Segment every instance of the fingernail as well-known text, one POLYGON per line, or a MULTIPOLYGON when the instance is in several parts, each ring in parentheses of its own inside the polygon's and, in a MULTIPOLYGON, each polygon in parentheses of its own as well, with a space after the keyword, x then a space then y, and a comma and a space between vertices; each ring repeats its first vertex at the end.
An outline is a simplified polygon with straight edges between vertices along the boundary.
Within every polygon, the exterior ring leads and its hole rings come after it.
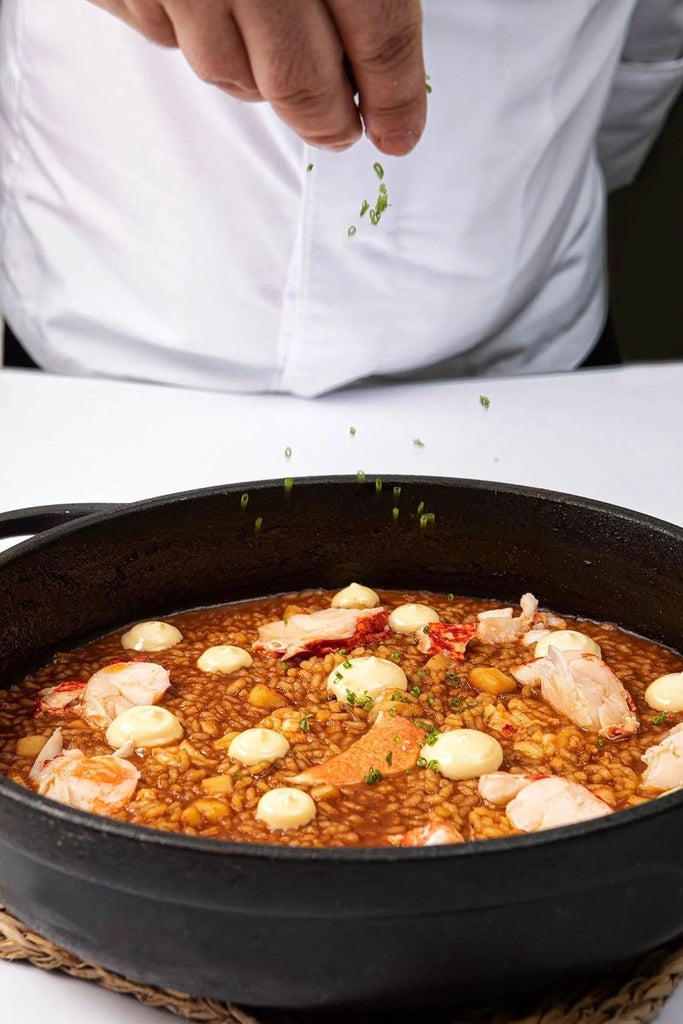
POLYGON ((374 136, 370 136, 371 140, 380 150, 388 155, 400 156, 408 153, 413 150, 419 139, 419 135, 415 132, 411 131, 398 132, 388 133, 380 137, 374 136))

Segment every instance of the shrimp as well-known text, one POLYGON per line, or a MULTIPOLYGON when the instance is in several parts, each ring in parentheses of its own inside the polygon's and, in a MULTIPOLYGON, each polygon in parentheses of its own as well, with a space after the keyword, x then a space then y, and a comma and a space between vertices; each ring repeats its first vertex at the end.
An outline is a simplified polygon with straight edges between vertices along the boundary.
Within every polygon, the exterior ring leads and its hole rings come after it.
POLYGON ((649 747, 642 756, 642 760, 646 763, 647 767, 643 775, 640 788, 642 792, 660 794, 679 787, 683 784, 683 722, 668 731, 658 743, 649 747))
POLYGON ((88 757, 79 749, 63 750, 63 740, 61 730, 57 729, 48 740, 31 768, 30 776, 35 783, 40 794, 82 810, 108 815, 122 810, 130 800, 136 788, 141 773, 129 762, 116 754, 88 757))
POLYGON ((77 713, 78 704, 87 685, 85 681, 73 680, 64 682, 44 690, 39 695, 35 703, 35 713, 36 717, 42 714, 50 714, 65 715, 77 713))
POLYGON ((631 696, 605 662, 594 654, 577 651, 561 651, 551 646, 546 657, 532 660, 509 670, 516 680, 524 684, 540 685, 543 698, 557 711, 565 715, 583 729, 591 730, 608 739, 615 740, 634 734, 640 726, 631 696))
POLYGON ((480 778, 479 792, 488 802, 504 806, 507 817, 514 828, 523 832, 533 832, 601 817, 613 813, 612 808, 586 787, 567 779, 556 776, 537 777, 511 775, 505 780, 506 773, 497 772, 480 778))
POLYGON ((465 842, 464 838, 455 827, 446 821, 431 819, 426 825, 412 829, 405 834, 390 836, 389 840, 393 845, 403 847, 419 847, 460 843, 465 842))
POLYGON ((528 593, 523 595, 520 601, 521 612, 519 616, 513 618, 513 609, 509 607, 491 610, 478 614, 479 623, 476 637, 482 642, 489 644, 504 644, 518 641, 531 627, 537 617, 538 602, 533 594, 528 593))
POLYGON ((90 677, 81 697, 79 710, 83 717, 92 725, 106 729, 119 714, 135 705, 149 705, 157 703, 170 684, 169 672, 160 665, 149 662, 131 662, 116 662, 99 670, 90 677))
POLYGON ((259 637, 251 648, 286 660, 300 654, 318 655, 335 651, 344 646, 349 649, 380 640, 389 630, 387 613, 383 608, 361 609, 328 608, 310 614, 300 613, 291 615, 288 619, 268 623, 258 628, 259 637))

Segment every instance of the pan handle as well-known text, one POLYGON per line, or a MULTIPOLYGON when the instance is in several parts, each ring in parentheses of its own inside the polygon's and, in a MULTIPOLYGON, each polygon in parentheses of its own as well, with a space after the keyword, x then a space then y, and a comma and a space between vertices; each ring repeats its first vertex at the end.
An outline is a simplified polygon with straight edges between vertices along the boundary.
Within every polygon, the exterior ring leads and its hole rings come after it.
POLYGON ((0 513, 0 539, 32 535, 89 515, 98 512, 110 511, 122 506, 119 505, 101 503, 81 504, 39 506, 0 513))

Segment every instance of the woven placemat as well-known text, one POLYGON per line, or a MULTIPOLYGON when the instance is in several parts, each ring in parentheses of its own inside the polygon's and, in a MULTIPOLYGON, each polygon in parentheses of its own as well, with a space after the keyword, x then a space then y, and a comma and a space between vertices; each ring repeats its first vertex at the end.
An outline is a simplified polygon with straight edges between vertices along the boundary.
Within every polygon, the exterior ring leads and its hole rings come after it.
POLYGON ((353 1020, 353 1024, 377 1024, 382 1021, 400 1024, 513 1024, 647 1024, 653 1020, 677 986, 683 974, 683 942, 680 938, 656 950, 632 964, 623 966, 599 984, 583 987, 574 985, 571 992, 551 994, 531 1011, 461 1015, 454 1007, 388 1014, 354 1012, 336 1015, 318 1012, 303 1013, 269 1010, 246 1010, 231 1004, 191 996, 181 992, 135 983, 66 952, 27 928, 0 905, 0 958, 10 961, 27 961, 43 970, 58 970, 77 978, 95 983, 108 990, 133 997, 145 1005, 163 1009, 183 1019, 211 1024, 321 1024, 353 1020))

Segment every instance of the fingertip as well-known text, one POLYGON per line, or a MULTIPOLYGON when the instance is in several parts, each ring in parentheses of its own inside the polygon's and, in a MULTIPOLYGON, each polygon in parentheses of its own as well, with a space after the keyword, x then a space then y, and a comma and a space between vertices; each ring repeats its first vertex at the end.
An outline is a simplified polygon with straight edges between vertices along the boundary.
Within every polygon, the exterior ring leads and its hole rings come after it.
POLYGON ((418 132, 409 130, 407 131, 400 131, 390 132, 380 135, 370 132, 368 134, 369 139, 378 150, 386 155, 397 156, 403 156, 409 154, 416 146, 421 136, 418 132))

